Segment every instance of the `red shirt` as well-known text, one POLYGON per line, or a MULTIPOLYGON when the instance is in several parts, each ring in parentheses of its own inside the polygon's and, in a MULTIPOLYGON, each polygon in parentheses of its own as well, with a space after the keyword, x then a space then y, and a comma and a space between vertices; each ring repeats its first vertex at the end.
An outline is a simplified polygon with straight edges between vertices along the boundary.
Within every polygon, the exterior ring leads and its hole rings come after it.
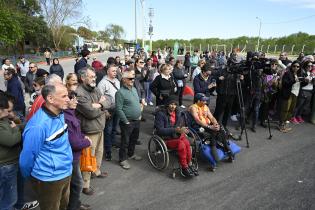
POLYGON ((170 115, 170 122, 171 126, 174 126, 176 121, 176 115, 175 111, 173 112, 171 112, 170 115))
POLYGON ((37 97, 34 102, 29 113, 26 118, 26 121, 29 121, 31 117, 35 114, 38 109, 40 109, 45 102, 44 97, 43 99, 42 95, 41 95, 37 97))

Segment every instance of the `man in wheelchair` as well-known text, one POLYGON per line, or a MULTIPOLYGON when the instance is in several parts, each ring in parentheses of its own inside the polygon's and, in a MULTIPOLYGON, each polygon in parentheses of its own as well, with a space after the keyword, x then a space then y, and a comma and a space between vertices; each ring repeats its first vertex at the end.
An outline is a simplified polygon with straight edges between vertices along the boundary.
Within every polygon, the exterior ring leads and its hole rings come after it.
MULTIPOLYGON (((234 156, 232 152, 228 140, 227 142, 228 135, 223 126, 221 126, 213 116, 210 111, 208 105, 207 107, 207 102, 209 98, 204 95, 206 94, 200 93, 195 94, 195 103, 189 107, 189 111, 193 119, 192 127, 203 140, 203 143, 210 145, 210 150, 212 156, 216 162, 220 161, 217 151, 218 147, 223 149, 223 150, 227 155, 229 162, 233 162, 234 156)), ((214 171, 216 166, 212 166, 211 170, 214 171)))
POLYGON ((192 153, 190 143, 187 139, 185 134, 189 132, 188 128, 184 126, 184 121, 181 116, 182 116, 180 112, 177 108, 177 97, 170 95, 166 101, 165 106, 160 108, 157 112, 155 118, 154 126, 156 130, 156 134, 165 140, 166 146, 170 149, 176 149, 178 154, 179 162, 181 169, 181 174, 185 177, 189 178, 195 175, 196 176, 198 175, 198 171, 193 167, 192 162, 192 153))

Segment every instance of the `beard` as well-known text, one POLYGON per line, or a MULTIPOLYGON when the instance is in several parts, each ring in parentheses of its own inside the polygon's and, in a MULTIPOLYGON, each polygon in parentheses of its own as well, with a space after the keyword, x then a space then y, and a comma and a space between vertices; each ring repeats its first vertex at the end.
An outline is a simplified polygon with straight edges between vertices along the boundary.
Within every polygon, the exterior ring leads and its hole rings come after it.
POLYGON ((94 82, 90 83, 89 85, 93 90, 96 86, 96 83, 94 82))

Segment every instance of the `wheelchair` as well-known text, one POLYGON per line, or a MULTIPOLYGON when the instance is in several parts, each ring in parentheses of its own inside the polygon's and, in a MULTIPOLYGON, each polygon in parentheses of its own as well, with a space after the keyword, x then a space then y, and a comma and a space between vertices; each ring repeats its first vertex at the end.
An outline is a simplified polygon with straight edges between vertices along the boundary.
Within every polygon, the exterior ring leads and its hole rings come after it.
MULTIPOLYGON (((150 162, 152 166, 156 169, 161 171, 168 168, 168 167, 170 163, 170 154, 174 154, 177 159, 177 151, 172 149, 167 148, 165 142, 162 137, 159 136, 154 132, 153 136, 150 139, 148 143, 148 150, 147 154, 150 162)), ((198 169, 197 155, 198 147, 198 141, 197 143, 198 138, 194 132, 190 130, 189 131, 186 135, 187 140, 190 142, 192 155, 192 164, 195 169, 198 169)), ((176 178, 176 172, 181 170, 178 161, 173 161, 172 178, 176 178)))

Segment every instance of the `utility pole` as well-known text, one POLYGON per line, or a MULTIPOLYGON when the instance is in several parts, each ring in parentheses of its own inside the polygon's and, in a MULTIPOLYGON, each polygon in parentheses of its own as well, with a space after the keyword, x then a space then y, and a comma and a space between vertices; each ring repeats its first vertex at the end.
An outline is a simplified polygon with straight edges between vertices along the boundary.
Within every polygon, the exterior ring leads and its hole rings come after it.
POLYGON ((148 33, 150 37, 150 48, 151 52, 153 50, 152 47, 152 41, 153 29, 152 20, 154 16, 154 10, 153 8, 149 8, 149 19, 150 17, 149 31, 148 33))
POLYGON ((142 16, 141 23, 142 21, 142 48, 144 48, 145 42, 145 10, 144 3, 145 5, 145 0, 140 0, 141 4, 142 16))
POLYGON ((255 18, 259 20, 259 30, 257 44, 257 52, 259 50, 259 46, 260 38, 261 28, 262 22, 261 18, 257 17, 255 18))

